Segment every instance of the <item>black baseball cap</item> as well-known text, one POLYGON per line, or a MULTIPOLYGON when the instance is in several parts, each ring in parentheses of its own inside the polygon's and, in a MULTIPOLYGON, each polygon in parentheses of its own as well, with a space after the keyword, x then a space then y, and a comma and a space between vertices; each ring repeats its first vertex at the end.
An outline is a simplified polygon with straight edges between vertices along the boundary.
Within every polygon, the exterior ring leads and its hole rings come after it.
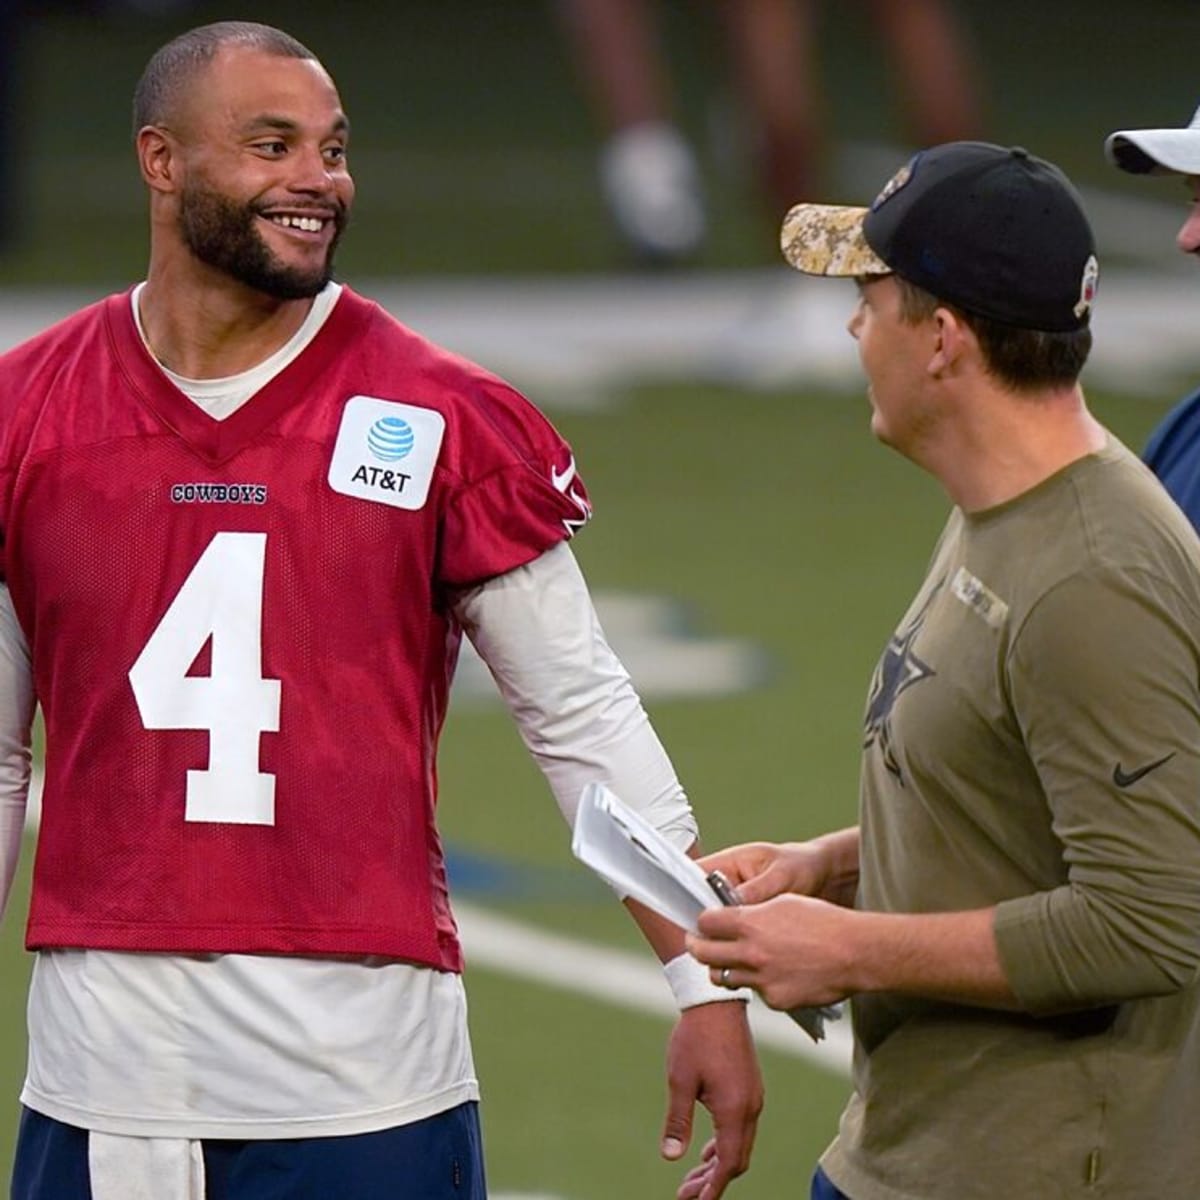
POLYGON ((869 208, 800 204, 787 213, 780 238, 784 256, 793 267, 808 274, 859 277, 894 273, 969 313, 1017 327, 1052 332, 1074 331, 1087 326, 1099 276, 1094 237, 1077 191, 1059 168, 1019 147, 1006 148, 983 142, 961 141, 921 150, 889 180, 869 208))

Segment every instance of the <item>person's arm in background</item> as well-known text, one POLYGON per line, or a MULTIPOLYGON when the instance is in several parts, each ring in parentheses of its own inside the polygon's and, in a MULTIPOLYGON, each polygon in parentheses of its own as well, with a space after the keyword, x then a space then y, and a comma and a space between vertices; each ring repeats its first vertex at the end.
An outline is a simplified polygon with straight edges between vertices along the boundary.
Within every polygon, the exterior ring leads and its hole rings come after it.
MULTIPOLYGON (((684 791, 622 664, 605 641, 584 578, 569 547, 560 543, 530 563, 462 594, 454 607, 457 617, 494 678, 527 748, 543 772, 568 823, 572 825, 581 792, 588 782, 603 781, 680 848, 696 853, 697 825, 684 791)), ((678 1159, 691 1141, 693 1108, 698 1098, 712 1113, 715 1136, 700 1165, 686 1179, 679 1196, 717 1200, 730 1180, 747 1169, 762 1097, 762 1084, 746 1017, 746 1004, 709 984, 703 970, 687 958, 673 966, 673 989, 683 1009, 668 1049, 669 1106, 662 1142, 664 1157, 678 1159)), ((684 932, 641 906, 627 901, 627 907, 664 965, 684 955, 684 932)))

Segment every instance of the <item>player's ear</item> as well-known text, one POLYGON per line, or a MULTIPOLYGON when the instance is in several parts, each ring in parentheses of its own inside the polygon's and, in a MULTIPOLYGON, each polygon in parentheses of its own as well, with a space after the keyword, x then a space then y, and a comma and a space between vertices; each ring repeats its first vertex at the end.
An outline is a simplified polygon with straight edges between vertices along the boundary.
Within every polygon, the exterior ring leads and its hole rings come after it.
POLYGON ((926 368, 929 374, 936 377, 953 370, 960 361, 970 342, 973 338, 973 334, 960 315, 952 309, 939 306, 931 318, 934 328, 934 346, 926 368))
POLYGON ((160 126, 148 125, 139 130, 136 136, 135 148, 142 177, 149 187, 159 192, 171 192, 177 190, 179 168, 178 145, 168 130, 160 126))

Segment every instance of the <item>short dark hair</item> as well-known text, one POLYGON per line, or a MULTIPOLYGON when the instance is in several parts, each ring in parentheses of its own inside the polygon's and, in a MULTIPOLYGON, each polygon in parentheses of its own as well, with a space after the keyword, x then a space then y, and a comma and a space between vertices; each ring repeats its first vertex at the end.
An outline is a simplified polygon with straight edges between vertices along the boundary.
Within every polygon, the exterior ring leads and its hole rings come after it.
POLYGON ((274 27, 253 22, 223 21, 194 28, 161 47, 150 59, 135 89, 133 104, 133 134, 148 125, 165 124, 187 87, 199 72, 209 64, 221 48, 232 43, 278 56, 316 61, 316 56, 294 37, 274 27))
POLYGON ((899 275, 894 275, 900 290, 900 316, 907 324, 916 324, 931 317, 937 308, 944 307, 953 310, 974 333, 979 343, 987 372, 1013 391, 1026 392, 1048 387, 1072 386, 1077 381, 1091 351, 1092 335, 1089 324, 1073 331, 1057 332, 1029 329, 1003 323, 965 311, 955 304, 943 300, 899 275))

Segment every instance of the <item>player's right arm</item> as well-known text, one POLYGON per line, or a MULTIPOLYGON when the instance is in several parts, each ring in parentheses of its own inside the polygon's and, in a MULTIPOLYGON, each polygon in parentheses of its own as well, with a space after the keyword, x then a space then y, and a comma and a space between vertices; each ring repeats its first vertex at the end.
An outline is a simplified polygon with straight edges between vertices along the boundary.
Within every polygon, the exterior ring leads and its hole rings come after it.
POLYGON ((14 612, 8 588, 0 583, 0 917, 6 908, 21 848, 31 768, 31 731, 35 700, 28 644, 14 612))

